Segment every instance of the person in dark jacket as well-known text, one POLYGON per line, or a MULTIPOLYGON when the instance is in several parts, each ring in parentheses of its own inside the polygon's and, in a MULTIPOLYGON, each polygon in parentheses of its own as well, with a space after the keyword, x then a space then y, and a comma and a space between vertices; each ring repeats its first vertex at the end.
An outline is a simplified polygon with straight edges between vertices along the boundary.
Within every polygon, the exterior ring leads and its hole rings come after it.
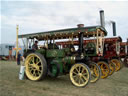
POLYGON ((32 45, 32 49, 34 50, 37 50, 38 48, 38 41, 34 41, 36 42, 32 45))
POLYGON ((21 57, 20 51, 19 53, 18 51, 17 58, 17 65, 20 65, 21 57))

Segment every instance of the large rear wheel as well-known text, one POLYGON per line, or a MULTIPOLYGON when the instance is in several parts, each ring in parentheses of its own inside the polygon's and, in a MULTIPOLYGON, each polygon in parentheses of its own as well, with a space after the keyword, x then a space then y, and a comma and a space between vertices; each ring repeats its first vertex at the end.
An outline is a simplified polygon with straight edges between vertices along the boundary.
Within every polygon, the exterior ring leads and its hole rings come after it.
POLYGON ((29 54, 26 58, 25 62, 26 70, 25 71, 26 75, 28 78, 29 79, 33 81, 37 81, 42 79, 46 76, 47 72, 47 64, 45 59, 44 56, 39 53, 33 53, 29 54))
POLYGON ((71 67, 70 72, 70 79, 73 85, 77 86, 78 87, 84 87, 88 84, 90 80, 90 75, 91 77, 89 67, 83 63, 78 63, 76 64, 75 64, 71 67))
POLYGON ((115 64, 115 70, 116 72, 120 70, 121 68, 121 61, 117 59, 112 59, 111 62, 115 64))
POLYGON ((101 70, 99 66, 95 63, 94 62, 90 62, 89 66, 91 73, 91 78, 90 82, 94 83, 95 81, 96 83, 97 79, 98 81, 101 76, 101 70))
POLYGON ((102 61, 100 61, 97 63, 101 70, 101 74, 102 72, 101 77, 102 79, 107 78, 109 75, 110 70, 109 66, 106 62, 102 61))

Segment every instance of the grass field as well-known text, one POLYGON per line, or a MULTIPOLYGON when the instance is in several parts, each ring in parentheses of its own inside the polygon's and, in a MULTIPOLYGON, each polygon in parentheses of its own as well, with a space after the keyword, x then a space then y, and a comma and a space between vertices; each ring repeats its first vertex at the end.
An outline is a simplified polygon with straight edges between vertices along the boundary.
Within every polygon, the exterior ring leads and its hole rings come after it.
POLYGON ((52 78, 48 77, 44 80, 39 82, 33 82, 29 80, 25 79, 23 80, 19 80, 18 78, 20 66, 18 66, 17 67, 16 62, 8 61, 0 61, 0 96, 128 96, 128 68, 124 67, 119 71, 114 73, 111 77, 110 75, 107 79, 100 79, 98 82, 94 83, 90 83, 84 88, 78 88, 72 85, 69 79, 69 77, 68 75, 59 77, 57 78, 52 78))

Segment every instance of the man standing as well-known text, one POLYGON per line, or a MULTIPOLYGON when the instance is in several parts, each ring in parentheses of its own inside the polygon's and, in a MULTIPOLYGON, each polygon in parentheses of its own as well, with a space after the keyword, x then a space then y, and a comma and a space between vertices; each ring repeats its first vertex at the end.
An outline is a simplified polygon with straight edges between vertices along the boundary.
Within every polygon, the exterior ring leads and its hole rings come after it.
POLYGON ((37 50, 38 48, 38 44, 37 46, 38 42, 39 41, 35 41, 35 42, 32 46, 33 51, 34 50, 37 50))
POLYGON ((20 65, 21 57, 21 55, 19 51, 17 54, 17 65, 20 65))

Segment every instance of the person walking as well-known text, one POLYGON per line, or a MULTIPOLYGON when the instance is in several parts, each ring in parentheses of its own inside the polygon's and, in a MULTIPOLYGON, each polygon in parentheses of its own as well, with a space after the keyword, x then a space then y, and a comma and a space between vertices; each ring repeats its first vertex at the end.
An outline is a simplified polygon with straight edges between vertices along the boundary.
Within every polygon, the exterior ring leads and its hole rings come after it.
POLYGON ((21 55, 18 51, 17 58, 17 65, 20 65, 21 55))

